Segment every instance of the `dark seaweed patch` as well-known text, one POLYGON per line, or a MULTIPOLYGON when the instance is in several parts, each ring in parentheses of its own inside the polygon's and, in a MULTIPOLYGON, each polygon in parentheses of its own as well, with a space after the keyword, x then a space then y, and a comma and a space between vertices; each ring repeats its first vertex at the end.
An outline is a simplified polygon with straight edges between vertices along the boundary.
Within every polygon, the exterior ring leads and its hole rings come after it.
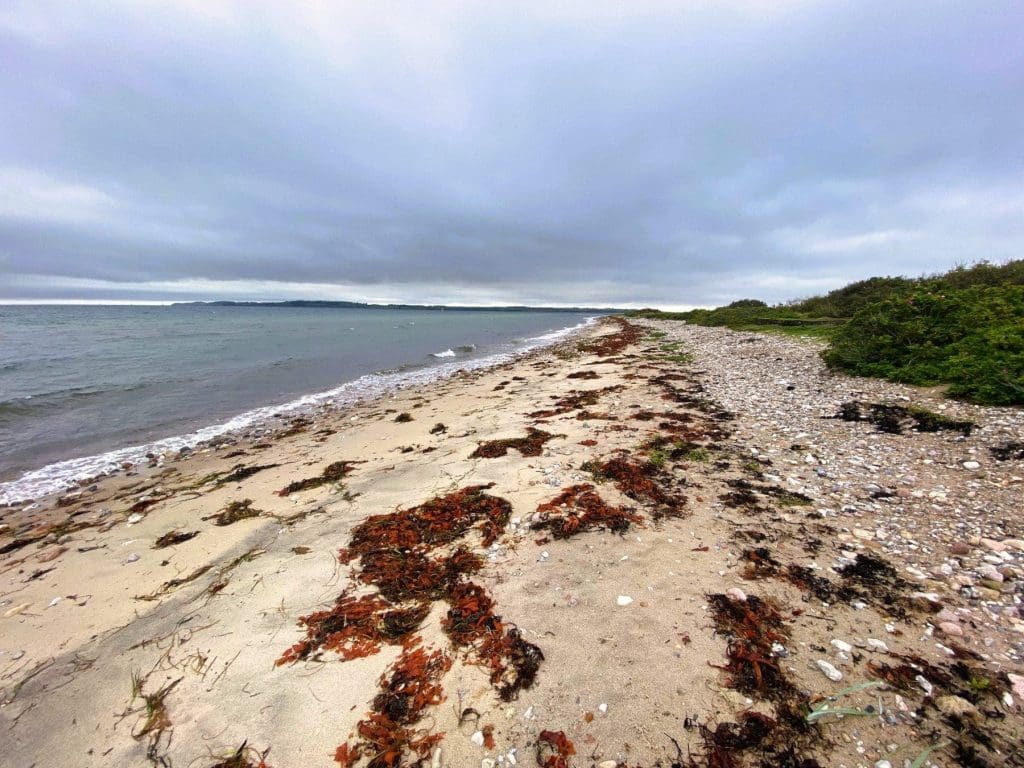
POLYGON ((561 731, 542 730, 538 737, 536 745, 536 763, 542 768, 569 768, 569 758, 576 753, 573 742, 561 731))
POLYGON ((184 532, 176 530, 171 530, 157 538, 153 546, 154 549, 159 549, 179 544, 189 540, 199 535, 199 531, 184 532))
POLYGON ((640 339, 643 333, 643 329, 620 317, 609 318, 604 322, 612 322, 618 325, 617 331, 578 344, 577 348, 580 352, 604 358, 619 354, 625 349, 640 339))
POLYGON ((274 468, 280 466, 277 464, 269 464, 267 465, 256 465, 250 466, 238 465, 231 470, 228 474, 222 476, 216 480, 215 485, 218 486, 230 483, 235 483, 240 482, 264 470, 274 468))
POLYGON ((905 428, 920 432, 956 431, 966 436, 970 434, 976 425, 972 422, 964 420, 955 420, 916 406, 906 407, 888 404, 850 401, 841 404, 839 412, 831 418, 852 422, 867 422, 875 426, 879 431, 892 434, 902 434, 905 428))
POLYGON ((631 524, 642 525, 642 518, 624 507, 614 507, 606 503, 590 484, 581 484, 566 488, 556 497, 550 501, 539 505, 536 511, 543 517, 530 525, 532 530, 549 530, 555 539, 566 539, 583 532, 599 529, 603 529, 622 534, 628 530, 631 524))
POLYGON ((1015 460, 1024 461, 1024 443, 1018 442, 1007 442, 1000 445, 990 447, 990 452, 996 460, 1001 461, 1015 460))
POLYGON ((326 484, 339 482, 353 470, 357 462, 349 461, 336 461, 327 466, 320 475, 293 482, 276 493, 283 497, 294 493, 319 487, 326 484))
POLYGON ((245 499, 241 501, 232 501, 223 509, 214 515, 203 517, 202 520, 212 520, 216 526, 226 526, 231 525, 241 520, 253 518, 257 517, 264 513, 260 510, 252 507, 252 499, 245 499))
POLYGON ((581 468, 589 472, 599 481, 607 479, 613 481, 615 485, 624 495, 637 501, 651 503, 655 508, 653 515, 656 520, 665 517, 680 517, 683 513, 683 507, 687 501, 686 497, 674 490, 672 478, 668 473, 649 461, 640 462, 624 457, 616 457, 603 462, 588 462, 581 468))
POLYGON ((555 437, 564 437, 564 435, 556 435, 531 427, 527 427, 527 437, 487 441, 479 444, 472 454, 470 454, 470 458, 495 458, 505 456, 509 449, 515 449, 523 456, 537 456, 541 455, 544 444, 555 437))

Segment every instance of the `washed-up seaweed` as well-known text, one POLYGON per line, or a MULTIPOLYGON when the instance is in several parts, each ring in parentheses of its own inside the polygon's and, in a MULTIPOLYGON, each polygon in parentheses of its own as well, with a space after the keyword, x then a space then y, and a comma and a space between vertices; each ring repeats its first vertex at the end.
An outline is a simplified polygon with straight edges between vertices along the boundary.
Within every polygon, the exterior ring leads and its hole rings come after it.
POLYGON ((199 535, 199 531, 195 531, 185 532, 177 530, 172 530, 157 538, 153 546, 154 549, 160 549, 186 542, 199 535))
POLYGON ((348 461, 337 461, 328 465, 320 475, 293 482, 276 493, 280 496, 285 497, 293 493, 313 489, 331 483, 339 482, 352 471, 356 462, 348 461))
POLYGON ((563 396, 552 396, 555 401, 552 408, 535 411, 528 414, 531 418, 547 418, 577 410, 589 408, 595 406, 603 395, 621 391, 625 388, 621 385, 613 385, 604 388, 588 390, 574 390, 563 396))
POLYGON ((567 379, 593 380, 601 378, 599 374, 592 370, 582 370, 571 373, 567 375, 567 379))
POLYGON ((527 436, 518 438, 508 438, 483 442, 470 454, 470 458, 496 458, 505 456, 509 449, 515 449, 524 457, 540 456, 545 443, 556 437, 565 437, 561 435, 556 435, 531 427, 527 427, 527 436))
POLYGON ((619 354, 627 347, 638 341, 643 334, 643 329, 620 317, 611 317, 604 322, 612 322, 618 325, 618 330, 610 334, 606 334, 578 344, 577 349, 581 352, 601 357, 608 357, 619 354))
POLYGON ((851 422, 868 422, 882 432, 894 434, 901 434, 907 429, 919 432, 953 431, 969 436, 976 425, 972 421, 952 419, 916 406, 904 407, 890 404, 850 401, 841 404, 839 412, 830 418, 851 422))
POLYGON ((1006 461, 1013 460, 1024 461, 1024 443, 1018 442, 1007 442, 999 445, 990 447, 990 452, 995 459, 999 461, 1006 461))
POLYGON ((232 501, 216 514, 200 518, 205 521, 212 520, 216 526, 226 526, 231 525, 239 521, 257 517, 264 513, 260 510, 252 507, 252 499, 245 499, 240 501, 232 501))
POLYGON ((542 518, 531 524, 531 530, 549 530, 555 539, 566 539, 583 532, 602 529, 621 534, 625 533, 632 524, 641 525, 643 521, 640 516, 625 508, 612 506, 605 502, 591 484, 578 484, 565 489, 551 501, 538 505, 537 512, 542 518))
POLYGON ((538 737, 536 745, 536 762, 542 768, 569 768, 569 758, 576 753, 573 742, 561 731, 542 730, 538 737))
POLYGON ((470 659, 489 668, 491 684, 495 687, 503 701, 510 701, 516 698, 520 690, 531 687, 544 657, 539 647, 524 640, 516 627, 507 624, 493 613, 493 602, 484 589, 476 584, 466 582, 454 585, 447 598, 451 606, 442 624, 444 630, 455 646, 472 650, 470 659))
POLYGON ((216 486, 232 483, 240 482, 264 470, 278 467, 279 464, 245 466, 240 464, 235 467, 228 473, 218 478, 215 482, 216 486))
POLYGON ((266 758, 269 753, 269 749, 259 752, 253 748, 247 746, 247 742, 243 742, 241 746, 231 755, 219 761, 209 768, 271 768, 266 762, 266 758))
POLYGON ((658 520, 664 517, 681 517, 687 500, 684 495, 674 490, 672 477, 668 473, 649 461, 637 461, 627 457, 620 456, 601 462, 588 462, 581 467, 592 474, 598 481, 611 480, 623 494, 636 501, 649 503, 654 506, 653 517, 658 520))
POLYGON ((381 692, 375 699, 369 716, 358 724, 358 741, 338 747, 336 761, 348 767, 365 757, 373 768, 398 767, 408 756, 417 766, 443 736, 410 728, 422 717, 423 709, 441 700, 440 680, 452 661, 438 650, 429 655, 420 648, 419 627, 437 600, 448 602, 449 610, 441 625, 455 647, 465 652, 467 662, 485 667, 498 696, 507 702, 534 683, 543 655, 538 647, 524 640, 516 628, 493 612, 493 602, 483 588, 466 580, 483 566, 483 559, 457 541, 476 531, 484 548, 493 545, 508 525, 512 507, 506 500, 484 493, 491 485, 476 485, 436 498, 412 508, 370 517, 353 529, 348 546, 339 552, 340 563, 358 562, 357 579, 377 592, 359 597, 343 593, 332 608, 300 618, 306 636, 286 651, 277 664, 321 658, 323 651, 334 652, 343 660, 375 654, 383 644, 401 645, 404 651, 388 677, 381 678, 381 692))
POLYGON ((762 757, 764 765, 818 766, 816 762, 800 754, 818 734, 805 718, 809 710, 807 697, 788 678, 773 649, 773 644, 786 642, 788 637, 779 608, 771 601, 751 595, 744 600, 737 600, 723 594, 711 594, 708 598, 716 631, 728 635, 726 672, 729 686, 758 700, 771 702, 775 710, 774 718, 749 712, 742 715, 739 723, 723 723, 712 729, 702 725, 702 736, 705 746, 705 760, 709 766, 739 766, 739 755, 747 751, 757 751, 762 757))
POLYGON ((369 768, 399 768, 407 756, 415 756, 412 765, 420 766, 444 736, 414 727, 423 717, 427 708, 440 704, 445 699, 440 680, 453 664, 451 658, 438 649, 428 652, 419 646, 419 639, 414 639, 405 644, 401 656, 379 680, 380 691, 374 698, 370 713, 358 723, 356 730, 358 738, 352 743, 347 742, 336 749, 335 760, 344 768, 348 768, 364 757, 368 758, 369 768))

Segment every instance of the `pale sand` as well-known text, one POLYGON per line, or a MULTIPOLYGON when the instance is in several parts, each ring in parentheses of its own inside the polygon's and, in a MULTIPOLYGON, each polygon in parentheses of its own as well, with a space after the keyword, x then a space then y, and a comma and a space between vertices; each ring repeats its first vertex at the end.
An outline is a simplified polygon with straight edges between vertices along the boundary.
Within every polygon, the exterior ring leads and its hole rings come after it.
MULTIPOLYGON (((563 731, 577 746, 572 766, 611 760, 637 766, 669 765, 677 756, 673 738, 700 763, 703 747, 697 730, 682 727, 686 716, 712 723, 734 720, 749 707, 771 713, 770 702, 755 702, 726 686, 726 638, 715 634, 705 596, 738 587, 750 594, 775 595, 785 609, 802 608, 788 624, 786 674, 799 689, 825 694, 868 678, 867 669, 837 659, 829 640, 844 637, 869 657, 864 638, 883 638, 890 648, 944 661, 918 619, 893 634, 881 609, 825 608, 778 580, 744 581, 737 529, 771 532, 775 551, 799 552, 805 539, 831 537, 799 507, 780 509, 766 523, 720 502, 727 481, 750 472, 747 448, 727 438, 706 441, 717 463, 681 459, 666 466, 688 499, 682 517, 653 522, 649 508, 625 497, 609 482, 597 486, 605 501, 637 508, 647 522, 621 536, 601 530, 539 545, 526 524, 538 505, 572 484, 594 480, 580 465, 623 449, 632 453, 660 424, 630 418, 637 408, 691 414, 698 431, 717 426, 705 412, 664 400, 651 375, 686 369, 641 341, 615 362, 599 364, 569 344, 490 371, 468 374, 337 413, 321 413, 306 430, 257 449, 244 440, 103 481, 67 506, 35 512, 37 526, 68 520, 93 523, 54 543, 52 537, 0 556, 0 766, 212 765, 244 743, 263 752, 272 767, 328 765, 371 706, 381 676, 399 653, 389 645, 374 656, 343 662, 327 651, 321 660, 275 666, 275 660, 303 635, 297 618, 328 607, 353 581, 352 570, 335 559, 353 527, 372 515, 390 513, 469 485, 494 483, 488 493, 511 501, 514 520, 474 581, 488 588, 504 621, 513 623, 545 654, 536 683, 508 704, 499 700, 482 667, 463 663, 439 627, 448 605, 436 602, 421 632, 425 644, 451 652, 457 663, 442 681, 447 698, 418 725, 444 735, 438 765, 477 766, 488 758, 534 766, 534 746, 541 729, 563 731), (523 436, 531 424, 556 434, 538 457, 468 458, 480 441, 523 436), (527 415, 571 391, 614 387, 587 410, 616 418, 577 420, 578 408, 540 423, 527 415), (282 497, 274 492, 339 460, 361 461, 342 482, 282 497), (167 720, 145 735, 145 702, 131 694, 133 674, 141 676, 143 695, 174 684, 164 698, 167 720), (238 465, 280 464, 238 483, 193 487, 199 479, 238 465), (243 498, 263 515, 221 528, 201 519, 243 498), (472 743, 473 724, 458 725, 466 707, 494 726, 494 750, 472 743), (152 549, 155 539, 173 529, 201 532, 196 538, 165 549, 152 549), (829 658, 848 675, 842 683, 830 682, 813 663, 829 658), (147 494, 161 497, 130 525, 131 506, 147 494), (596 380, 566 378, 583 369, 598 373, 596 380), (415 420, 396 424, 396 412, 409 412, 415 420), (629 606, 617 606, 618 595, 634 598, 629 606), (448 431, 429 434, 439 421, 448 431)), ((884 755, 897 765, 933 742, 901 715, 888 725, 877 717, 845 720, 812 747, 823 764, 870 765, 884 755)), ((3 520, 21 536, 26 513, 13 510, 3 520)), ((912 709, 923 693, 902 694, 912 709)), ((1008 708, 1010 721, 1020 727, 1019 709, 1008 708)), ((886 691, 886 707, 899 703, 886 691)))

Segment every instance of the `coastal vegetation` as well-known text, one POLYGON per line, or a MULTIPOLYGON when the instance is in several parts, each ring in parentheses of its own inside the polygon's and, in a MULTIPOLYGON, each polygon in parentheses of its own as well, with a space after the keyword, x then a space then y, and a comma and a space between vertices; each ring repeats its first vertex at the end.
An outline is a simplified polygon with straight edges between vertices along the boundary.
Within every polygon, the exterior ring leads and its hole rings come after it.
POLYGON ((828 367, 848 373, 925 386, 945 385, 948 396, 985 405, 1024 405, 1024 260, 1014 260, 998 266, 984 261, 969 267, 961 265, 946 273, 916 278, 898 277, 875 277, 850 284, 827 294, 771 306, 757 299, 743 299, 722 307, 674 313, 645 310, 628 313, 640 317, 683 320, 699 325, 728 327, 736 330, 770 332, 819 337, 830 343, 822 355, 828 367))

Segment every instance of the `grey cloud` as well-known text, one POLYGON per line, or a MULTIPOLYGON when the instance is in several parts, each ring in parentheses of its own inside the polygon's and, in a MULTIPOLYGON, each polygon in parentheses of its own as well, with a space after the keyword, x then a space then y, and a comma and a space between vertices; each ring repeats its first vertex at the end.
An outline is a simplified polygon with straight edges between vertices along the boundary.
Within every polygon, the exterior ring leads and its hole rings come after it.
POLYGON ((0 178, 10 189, 0 193, 0 299, 104 298, 330 297, 674 305, 710 304, 749 295, 783 300, 877 273, 934 271, 960 262, 1021 256, 1024 222, 1024 12, 1018 2, 788 3, 694 5, 586 3, 567 10, 543 4, 487 12, 449 4, 373 12, 354 5, 316 17, 301 1, 288 10, 213 0, 209 3, 113 4, 88 13, 71 3, 17 3, 0 18, 0 178))

